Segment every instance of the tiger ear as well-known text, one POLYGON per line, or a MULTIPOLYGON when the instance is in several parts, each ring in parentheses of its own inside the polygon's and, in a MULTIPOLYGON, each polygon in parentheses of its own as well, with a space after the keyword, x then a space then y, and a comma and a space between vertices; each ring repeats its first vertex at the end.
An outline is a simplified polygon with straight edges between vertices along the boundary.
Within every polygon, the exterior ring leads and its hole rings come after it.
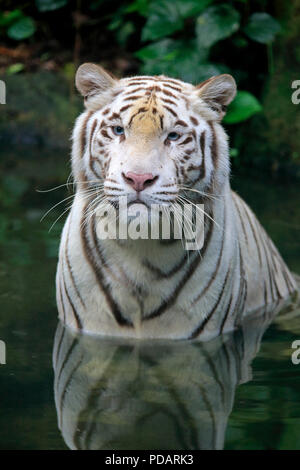
POLYGON ((113 87, 117 84, 117 80, 110 75, 101 67, 95 64, 91 63, 86 63, 81 65, 78 69, 76 73, 75 81, 78 91, 82 94, 86 101, 95 96, 104 92, 113 87))
POLYGON ((231 75, 227 74, 223 74, 211 78, 199 84, 196 88, 197 95, 214 111, 218 113, 219 119, 222 119, 226 112, 227 105, 229 105, 234 98, 236 94, 237 89, 235 80, 231 75))

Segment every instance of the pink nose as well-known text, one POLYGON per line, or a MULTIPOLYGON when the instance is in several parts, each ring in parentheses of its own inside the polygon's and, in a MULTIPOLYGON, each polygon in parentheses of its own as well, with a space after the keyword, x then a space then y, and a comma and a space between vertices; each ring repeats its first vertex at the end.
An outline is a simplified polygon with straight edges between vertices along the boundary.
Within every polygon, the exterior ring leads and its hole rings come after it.
POLYGON ((147 187, 153 184, 158 178, 158 176, 154 177, 152 173, 136 174, 138 173, 131 172, 127 172, 126 175, 123 172, 122 175, 126 182, 131 186, 138 192, 142 191, 147 187))

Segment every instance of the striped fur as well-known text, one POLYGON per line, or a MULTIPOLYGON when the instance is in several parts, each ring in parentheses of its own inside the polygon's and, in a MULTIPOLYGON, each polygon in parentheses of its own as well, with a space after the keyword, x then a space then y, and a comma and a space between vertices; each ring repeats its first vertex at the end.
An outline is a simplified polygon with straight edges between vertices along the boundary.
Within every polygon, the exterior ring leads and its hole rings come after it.
POLYGON ((59 324, 56 334, 53 352, 53 362, 55 374, 55 399, 59 428, 68 447, 72 449, 142 449, 146 450, 161 449, 185 450, 198 449, 223 449, 228 419, 232 409, 237 386, 251 380, 251 362, 258 352, 263 334, 273 317, 261 315, 246 319, 242 327, 231 334, 222 335, 209 342, 192 342, 156 341, 155 348, 152 341, 136 341, 131 339, 105 338, 77 334, 59 324))
POLYGON ((196 87, 168 77, 135 77, 118 80, 111 77, 99 67, 87 63, 78 69, 76 84, 85 98, 86 110, 77 120, 73 135, 72 169, 76 185, 76 195, 62 234, 57 273, 57 301, 60 318, 68 325, 78 330, 106 335, 146 338, 185 338, 206 340, 237 327, 244 317, 266 306, 270 310, 297 291, 296 283, 272 242, 244 201, 230 189, 228 147, 227 137, 220 123, 226 106, 235 96, 235 83, 231 76, 223 75, 211 79, 196 87), (136 192, 122 179, 122 173, 130 171, 141 173, 152 173, 158 180, 139 194, 145 204, 159 203, 168 208, 180 198, 196 203, 204 203, 206 214, 204 247, 198 252, 186 252, 180 240, 98 240, 96 233, 96 210, 102 197, 109 204, 115 205, 120 196, 127 195, 129 203, 137 198, 136 192), (125 135, 116 136, 113 131, 114 125, 125 128, 125 135), (169 132, 176 132, 180 135, 177 141, 169 141, 169 132))

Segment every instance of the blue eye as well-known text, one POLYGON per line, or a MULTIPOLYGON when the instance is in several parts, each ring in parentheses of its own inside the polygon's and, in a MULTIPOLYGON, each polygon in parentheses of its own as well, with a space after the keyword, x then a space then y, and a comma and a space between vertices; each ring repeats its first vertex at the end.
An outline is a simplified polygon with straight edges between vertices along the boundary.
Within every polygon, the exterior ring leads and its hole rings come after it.
POLYGON ((114 134, 118 136, 124 135, 124 128, 120 126, 114 126, 113 129, 114 134))
POLYGON ((180 136, 181 135, 176 132, 170 132, 167 137, 168 140, 175 141, 179 139, 180 136))

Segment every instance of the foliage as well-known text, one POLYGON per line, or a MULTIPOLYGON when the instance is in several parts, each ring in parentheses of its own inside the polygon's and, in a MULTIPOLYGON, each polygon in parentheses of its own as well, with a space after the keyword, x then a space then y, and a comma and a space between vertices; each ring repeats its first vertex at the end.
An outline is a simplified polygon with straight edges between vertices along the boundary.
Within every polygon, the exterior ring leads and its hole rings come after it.
POLYGON ((224 119, 224 123, 233 124, 240 122, 249 118, 258 112, 262 111, 262 106, 254 96, 250 93, 246 91, 238 91, 237 95, 224 119))
MULTIPOLYGON (((42 24, 48 15, 69 14, 75 31, 80 30, 80 23, 75 19, 74 11, 90 19, 84 35, 95 28, 105 18, 107 34, 113 34, 114 40, 140 60, 140 73, 151 74, 158 74, 162 73, 195 83, 199 82, 219 73, 232 73, 238 81, 239 87, 248 91, 240 91, 232 105, 226 120, 228 124, 240 122, 248 118, 262 109, 252 92, 257 92, 258 83, 251 84, 248 71, 249 65, 244 56, 256 54, 257 48, 254 43, 270 45, 280 31, 281 27, 278 21, 267 11, 261 11, 261 2, 254 2, 237 0, 226 3, 218 0, 144 0, 126 1, 90 0, 86 2, 66 0, 35 0, 34 5, 29 8, 21 2, 14 2, 15 8, 8 9, 0 13, 0 34, 5 35, 15 42, 29 40, 41 34, 42 24), (242 60, 233 60, 233 56, 240 57, 244 53, 242 60), (231 52, 231 56, 224 52, 225 48, 231 52)), ((22 64, 18 64, 16 68, 11 68, 8 73, 16 73, 22 70, 22 64)))
POLYGON ((280 31, 280 26, 278 22, 273 18, 269 15, 265 13, 254 13, 249 19, 248 23, 244 29, 245 33, 252 39, 261 43, 265 44, 269 43, 273 40, 275 35, 280 31))
MULTIPOLYGON (((142 30, 142 39, 153 41, 135 54, 143 63, 141 71, 147 74, 153 74, 163 73, 196 83, 206 79, 213 75, 226 72, 238 77, 243 74, 247 76, 249 64, 245 63, 243 71, 238 70, 236 75, 234 70, 240 66, 236 63, 230 68, 222 59, 222 45, 233 52, 238 48, 250 48, 247 37, 256 42, 267 44, 271 43, 281 28, 278 22, 268 13, 254 13, 247 17, 241 15, 241 2, 222 3, 210 0, 199 1, 193 0, 186 2, 178 0, 164 0, 160 2, 153 0, 149 5, 146 15, 147 20, 142 30)), ((240 122, 261 111, 262 107, 250 91, 240 91, 230 108, 225 122, 229 124, 240 122)))

